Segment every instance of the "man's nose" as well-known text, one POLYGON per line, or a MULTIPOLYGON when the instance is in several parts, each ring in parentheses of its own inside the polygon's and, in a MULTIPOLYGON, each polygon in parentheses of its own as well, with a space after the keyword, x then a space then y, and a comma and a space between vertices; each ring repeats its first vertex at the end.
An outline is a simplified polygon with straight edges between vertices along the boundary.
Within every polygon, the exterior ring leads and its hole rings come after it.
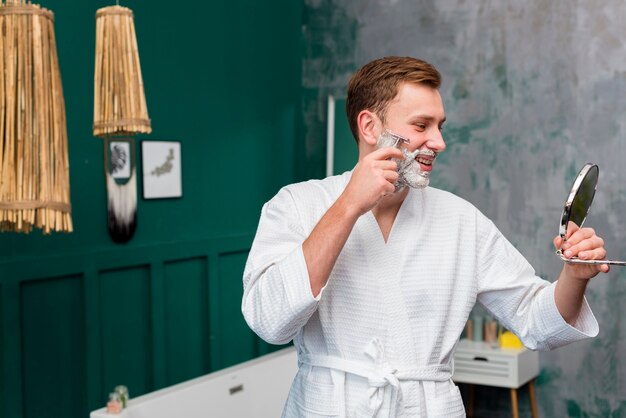
POLYGON ((436 129, 432 134, 427 143, 428 148, 432 149, 433 151, 440 152, 444 151, 446 149, 446 145, 442 134, 440 129, 436 129))

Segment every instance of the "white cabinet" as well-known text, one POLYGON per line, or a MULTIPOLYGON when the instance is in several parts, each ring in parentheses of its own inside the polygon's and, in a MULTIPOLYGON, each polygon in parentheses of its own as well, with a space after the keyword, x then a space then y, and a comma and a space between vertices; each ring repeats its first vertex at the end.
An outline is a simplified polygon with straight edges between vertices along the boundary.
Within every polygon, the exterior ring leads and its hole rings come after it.
POLYGON ((537 376, 539 372, 538 353, 524 348, 516 349, 492 348, 489 344, 482 342, 476 342, 463 339, 458 344, 454 359, 454 370, 453 381, 460 383, 466 383, 511 388, 518 388, 537 376))
POLYGON ((524 348, 516 349, 493 347, 483 342, 476 342, 463 339, 458 344, 454 359, 454 373, 452 379, 457 383, 463 383, 470 384, 470 398, 468 408, 468 417, 473 416, 474 406, 474 392, 473 385, 481 385, 510 388, 512 414, 514 418, 519 418, 517 395, 517 389, 528 383, 529 397, 531 408, 532 417, 537 418, 537 411, 534 387, 534 379, 539 373, 538 352, 529 350, 524 348))

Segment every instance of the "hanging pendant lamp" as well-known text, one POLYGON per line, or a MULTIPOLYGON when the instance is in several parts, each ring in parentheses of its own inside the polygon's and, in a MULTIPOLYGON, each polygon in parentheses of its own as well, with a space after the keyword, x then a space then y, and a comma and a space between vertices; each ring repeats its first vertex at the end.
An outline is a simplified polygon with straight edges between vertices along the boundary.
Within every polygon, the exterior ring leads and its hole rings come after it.
POLYGON ((34 227, 42 229, 46 235, 52 231, 72 232, 72 226, 69 182, 69 170, 65 108, 55 40, 53 12, 34 4, 27 3, 23 0, 0 0, 0 94, 0 231, 30 232, 34 227))
POLYGON ((143 133, 147 134, 151 132, 151 124, 148 115, 139 58, 132 10, 122 6, 116 5, 99 9, 96 14, 96 55, 94 85, 94 119, 93 132, 94 136, 105 138, 111 136, 130 135, 143 133))

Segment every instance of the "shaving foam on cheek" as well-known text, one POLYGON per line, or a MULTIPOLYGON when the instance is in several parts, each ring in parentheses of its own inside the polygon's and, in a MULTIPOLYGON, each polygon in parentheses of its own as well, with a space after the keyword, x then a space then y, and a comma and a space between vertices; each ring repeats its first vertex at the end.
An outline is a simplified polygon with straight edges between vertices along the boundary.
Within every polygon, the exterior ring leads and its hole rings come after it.
POLYGON ((424 188, 428 186, 429 182, 429 172, 425 172, 420 168, 418 163, 413 159, 410 164, 406 168, 403 172, 401 177, 405 183, 409 186, 413 188, 424 188))
POLYGON ((377 141, 377 148, 389 147, 393 147, 397 145, 398 139, 392 136, 386 132, 384 132, 384 133, 380 135, 377 141))
POLYGON ((407 185, 413 188, 425 188, 429 183, 429 172, 423 171, 415 159, 419 153, 419 150, 415 150, 414 152, 410 152, 406 149, 402 149, 405 158, 404 159, 399 167, 399 178, 398 182, 402 186, 407 185))
MULTIPOLYGON (((425 188, 429 183, 429 173, 422 171, 419 165, 415 159, 420 151, 418 150, 411 152, 404 148, 398 146, 404 155, 404 159, 391 159, 398 164, 398 170, 399 178, 395 184, 396 192, 406 186, 414 188, 425 188)), ((378 148, 393 146, 397 146, 398 140, 385 132, 378 138, 377 145, 378 148)))

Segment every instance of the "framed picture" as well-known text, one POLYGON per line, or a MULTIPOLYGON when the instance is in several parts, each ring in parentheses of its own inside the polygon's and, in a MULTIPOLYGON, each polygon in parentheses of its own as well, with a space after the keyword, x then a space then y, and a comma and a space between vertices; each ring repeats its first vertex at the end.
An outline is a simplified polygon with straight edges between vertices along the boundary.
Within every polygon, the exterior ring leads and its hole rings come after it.
POLYGON ((181 145, 181 141, 157 141, 147 140, 141 142, 142 150, 143 190, 143 199, 150 199, 178 198, 182 197, 182 174, 181 145))

